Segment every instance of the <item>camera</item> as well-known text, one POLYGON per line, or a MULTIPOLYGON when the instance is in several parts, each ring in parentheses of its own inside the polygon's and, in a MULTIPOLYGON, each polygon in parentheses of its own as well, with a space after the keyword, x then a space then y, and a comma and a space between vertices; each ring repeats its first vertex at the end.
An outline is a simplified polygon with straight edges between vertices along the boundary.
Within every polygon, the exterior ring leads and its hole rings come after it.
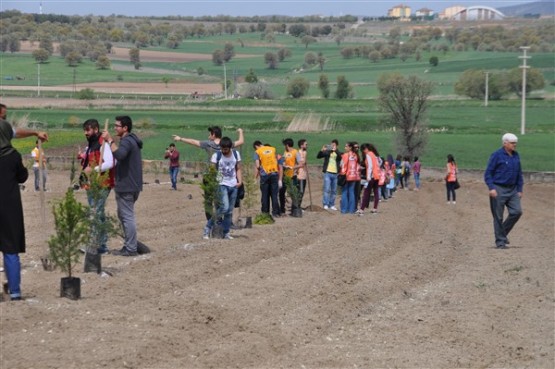
POLYGON ((329 144, 327 145, 326 146, 327 151, 331 151, 332 149, 332 145, 329 144))

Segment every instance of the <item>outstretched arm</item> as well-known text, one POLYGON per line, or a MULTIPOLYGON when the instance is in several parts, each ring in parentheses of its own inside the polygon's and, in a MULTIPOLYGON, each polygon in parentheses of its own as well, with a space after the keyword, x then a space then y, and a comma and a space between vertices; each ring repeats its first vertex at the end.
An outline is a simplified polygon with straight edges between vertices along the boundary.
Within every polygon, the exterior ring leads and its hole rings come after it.
POLYGON ((48 141, 48 135, 46 132, 17 128, 15 132, 15 137, 18 138, 24 138, 32 136, 36 136, 43 142, 48 141))
POLYGON ((177 135, 172 135, 175 142, 176 141, 182 142, 195 146, 200 147, 200 141, 198 140, 188 138, 184 138, 177 135))

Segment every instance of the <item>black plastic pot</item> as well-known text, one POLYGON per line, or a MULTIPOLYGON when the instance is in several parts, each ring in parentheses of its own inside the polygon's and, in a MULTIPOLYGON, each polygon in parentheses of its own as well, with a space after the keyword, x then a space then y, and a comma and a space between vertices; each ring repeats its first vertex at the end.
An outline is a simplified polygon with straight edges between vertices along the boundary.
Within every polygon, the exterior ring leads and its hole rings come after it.
POLYGON ((94 272, 98 274, 102 273, 101 272, 101 254, 95 253, 95 254, 87 252, 85 256, 84 267, 84 271, 85 273, 94 272))
POLYGON ((61 279, 61 287, 60 291, 61 293, 61 297, 65 297, 74 300, 78 300, 81 296, 81 282, 80 278, 74 277, 65 277, 61 279))

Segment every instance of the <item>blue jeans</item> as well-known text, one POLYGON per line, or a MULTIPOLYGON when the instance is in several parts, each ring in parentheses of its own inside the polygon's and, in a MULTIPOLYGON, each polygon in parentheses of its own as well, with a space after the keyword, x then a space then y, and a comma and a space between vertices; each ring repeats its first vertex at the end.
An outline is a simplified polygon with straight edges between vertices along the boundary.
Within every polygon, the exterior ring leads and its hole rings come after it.
MULTIPOLYGON (((238 191, 238 187, 232 187, 223 185, 219 185, 218 190, 217 218, 218 222, 222 221, 222 226, 224 235, 230 232, 230 229, 232 221, 232 216, 235 203, 238 191)), ((208 220, 206 227, 210 229, 214 226, 214 219, 212 218, 208 220)))
POLYGON ((6 278, 8 282, 8 288, 10 292, 10 297, 12 298, 21 297, 20 282, 21 284, 21 268, 19 256, 18 254, 11 254, 3 253, 3 260, 6 278))
POLYGON ((169 171, 172 187, 174 189, 176 189, 177 179, 179 172, 179 167, 171 167, 170 166, 169 171))
POLYGON ((33 167, 34 177, 34 182, 35 190, 38 191, 40 190, 40 184, 42 183, 43 190, 46 191, 47 172, 46 168, 43 168, 42 173, 42 181, 41 183, 40 174, 40 169, 37 167, 33 167))
POLYGON ((356 206, 356 202, 354 190, 355 188, 355 181, 347 181, 345 185, 344 185, 342 189, 341 204, 341 213, 345 214, 346 213, 354 213, 356 206))
POLYGON ((415 186, 418 189, 420 189, 420 173, 416 173, 416 172, 412 175, 414 176, 415 186))
POLYGON ((278 174, 271 174, 271 175, 260 176, 261 203, 261 213, 270 213, 270 199, 272 204, 272 215, 276 216, 280 215, 279 203, 278 198, 279 189, 278 184, 278 174))
POLYGON ((323 205, 331 207, 335 205, 335 200, 337 193, 337 175, 338 174, 334 173, 324 172, 323 191, 323 205))
POLYGON ((493 217, 495 240, 496 246, 505 246, 507 242, 507 237, 511 230, 522 215, 521 200, 518 194, 515 186, 510 187, 500 186, 496 186, 497 196, 496 198, 490 197, 490 206, 493 217), (504 209, 507 206, 508 214, 507 218, 503 221, 504 209))
POLYGON ((115 192, 118 217, 123 226, 124 234, 124 248, 130 252, 137 252, 137 231, 134 210, 134 204, 137 200, 139 196, 139 192, 115 192))
POLYGON ((107 233, 104 224, 106 219, 105 212, 105 204, 111 190, 110 188, 106 188, 99 191, 97 198, 96 199, 91 190, 87 190, 87 197, 88 203, 95 215, 95 220, 92 225, 92 246, 97 246, 99 251, 104 252, 108 251, 107 243, 108 239, 107 233))

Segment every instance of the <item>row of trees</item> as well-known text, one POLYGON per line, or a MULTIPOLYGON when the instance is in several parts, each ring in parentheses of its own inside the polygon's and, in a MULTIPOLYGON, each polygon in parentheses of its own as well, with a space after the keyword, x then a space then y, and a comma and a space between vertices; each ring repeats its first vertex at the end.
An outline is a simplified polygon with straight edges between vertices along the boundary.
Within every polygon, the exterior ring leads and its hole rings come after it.
MULTIPOLYGON (((509 94, 515 94, 520 97, 522 93, 522 82, 523 84, 522 71, 520 68, 515 68, 505 72, 488 73, 488 77, 486 82, 486 71, 474 69, 466 70, 455 84, 454 88, 456 94, 469 97, 475 99, 484 99, 487 90, 489 100, 498 100, 509 94)), ((526 93, 536 90, 544 89, 545 84, 545 80, 543 75, 540 70, 533 68, 527 69, 526 86, 526 93)))
MULTIPOLYGON (((227 34, 232 35, 238 33, 260 33, 265 36, 275 34, 288 34, 301 39, 332 38, 339 44, 348 36, 372 37, 371 29, 363 26, 353 29, 346 27, 346 23, 341 21, 324 21, 318 24, 296 20, 291 22, 255 22, 251 23, 235 22, 231 19, 226 22, 217 22, 201 21, 191 24, 183 22, 154 22, 146 18, 130 18, 126 20, 115 17, 48 17, 16 12, 2 12, 0 18, 0 27, 4 36, 0 43, 3 51, 17 51, 17 40, 25 40, 38 41, 47 36, 55 42, 62 42, 66 40, 76 40, 131 43, 140 48, 152 46, 165 46, 169 48, 177 48, 184 39, 227 34)), ((555 42, 555 23, 538 21, 533 23, 502 25, 483 25, 479 23, 461 26, 457 23, 439 26, 405 25, 401 27, 391 22, 392 27, 385 35, 390 44, 410 43, 420 45, 442 41, 451 49, 458 50, 515 51, 521 46, 529 45, 532 51, 553 51, 555 42)))

